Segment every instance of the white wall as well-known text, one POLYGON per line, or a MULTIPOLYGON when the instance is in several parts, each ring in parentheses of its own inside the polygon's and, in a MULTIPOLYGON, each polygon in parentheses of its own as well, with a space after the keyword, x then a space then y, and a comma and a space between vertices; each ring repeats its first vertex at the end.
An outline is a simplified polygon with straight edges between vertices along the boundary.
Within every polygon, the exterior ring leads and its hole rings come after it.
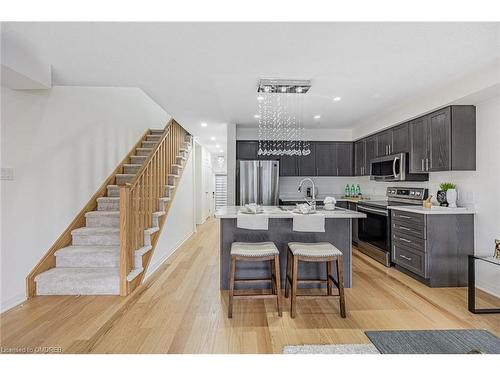
POLYGON ((147 128, 163 128, 171 117, 141 90, 136 88, 54 87, 49 90, 28 90, 18 91, 2 88, 1 107, 1 166, 14 168, 14 181, 1 181, 1 307, 2 311, 22 301, 25 297, 25 279, 28 274, 107 177, 133 146, 147 128))
POLYGON ((195 232, 194 204, 193 197, 195 186, 193 168, 194 170, 193 153, 191 155, 187 161, 174 198, 157 244, 152 258, 146 274, 147 279, 153 272, 186 240, 195 232))

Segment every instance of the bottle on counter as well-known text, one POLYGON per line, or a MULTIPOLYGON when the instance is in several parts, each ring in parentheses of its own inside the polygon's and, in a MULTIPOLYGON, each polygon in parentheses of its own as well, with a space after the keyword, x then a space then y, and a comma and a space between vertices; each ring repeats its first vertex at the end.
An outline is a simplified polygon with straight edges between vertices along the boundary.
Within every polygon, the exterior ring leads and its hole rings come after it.
POLYGON ((354 184, 352 184, 350 190, 350 195, 351 197, 355 197, 356 193, 356 190, 354 184))
POLYGON ((359 197, 362 195, 360 186, 361 185, 357 184, 356 189, 356 195, 359 197))
POLYGON ((345 197, 349 197, 350 195, 350 191, 349 184, 347 184, 345 188, 345 197))

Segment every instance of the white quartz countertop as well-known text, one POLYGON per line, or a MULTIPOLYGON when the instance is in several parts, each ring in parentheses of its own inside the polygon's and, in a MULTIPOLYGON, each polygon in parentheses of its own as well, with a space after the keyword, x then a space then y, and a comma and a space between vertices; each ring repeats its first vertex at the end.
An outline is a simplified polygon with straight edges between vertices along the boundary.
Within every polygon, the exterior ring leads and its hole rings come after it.
POLYGON ((422 206, 388 206, 388 209, 390 209, 421 214, 430 215, 430 214, 437 215, 441 215, 446 214, 450 215, 465 214, 475 214, 475 211, 471 209, 458 207, 459 208, 453 208, 437 206, 432 206, 432 208, 425 208, 422 206))
MULTIPOLYGON (((366 218, 366 215, 363 213, 349 210, 337 207, 335 210, 331 211, 321 209, 317 209, 316 213, 320 214, 324 214, 326 218, 339 218, 344 219, 351 218, 366 218)), ((277 206, 263 206, 264 212, 261 214, 267 215, 271 218, 292 218, 296 215, 301 215, 293 213, 289 210, 283 210, 277 206)), ((215 217, 220 219, 237 218, 238 213, 240 209, 240 206, 225 206, 218 209, 215 213, 215 217)))

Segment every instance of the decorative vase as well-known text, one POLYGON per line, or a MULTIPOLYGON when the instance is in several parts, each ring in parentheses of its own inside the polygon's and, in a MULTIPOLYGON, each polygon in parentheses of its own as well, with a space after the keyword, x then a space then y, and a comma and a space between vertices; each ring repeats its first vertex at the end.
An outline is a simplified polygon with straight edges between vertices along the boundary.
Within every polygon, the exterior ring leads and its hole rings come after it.
POLYGON ((440 204, 440 206, 448 207, 447 196, 447 192, 443 190, 439 190, 437 193, 436 198, 437 200, 440 204))
POLYGON ((446 199, 450 208, 455 208, 457 207, 456 203, 457 199, 457 190, 455 189, 448 189, 446 192, 446 199))

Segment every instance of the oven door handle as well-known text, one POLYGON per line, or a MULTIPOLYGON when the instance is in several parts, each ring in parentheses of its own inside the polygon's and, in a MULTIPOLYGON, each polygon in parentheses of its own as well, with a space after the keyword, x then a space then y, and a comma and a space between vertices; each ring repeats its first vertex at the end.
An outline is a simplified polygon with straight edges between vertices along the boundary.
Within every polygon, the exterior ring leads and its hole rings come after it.
POLYGON ((364 212, 373 213, 384 216, 388 216, 388 212, 383 210, 378 209, 370 208, 363 206, 359 206, 358 204, 358 211, 360 212, 364 212))

